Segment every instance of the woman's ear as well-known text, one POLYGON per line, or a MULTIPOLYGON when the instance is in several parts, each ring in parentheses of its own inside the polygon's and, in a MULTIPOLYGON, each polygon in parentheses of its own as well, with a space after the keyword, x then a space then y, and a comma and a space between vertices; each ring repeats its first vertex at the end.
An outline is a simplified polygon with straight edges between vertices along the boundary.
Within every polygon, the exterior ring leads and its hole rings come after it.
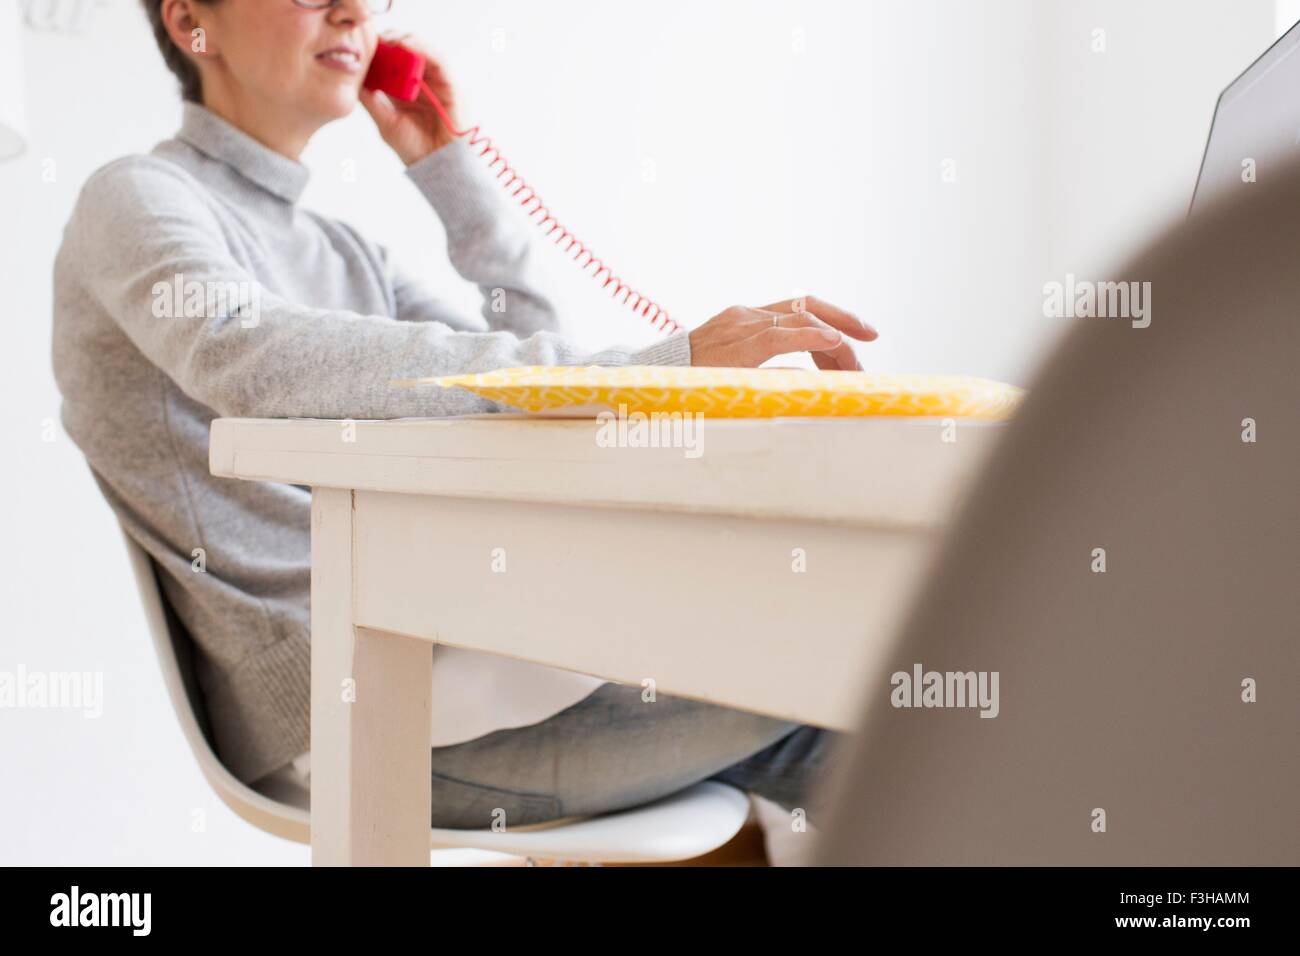
POLYGON ((216 38, 209 29, 209 18, 204 15, 205 5, 195 0, 164 0, 161 11, 162 18, 170 37, 179 49, 198 59, 209 57, 217 53, 216 38))

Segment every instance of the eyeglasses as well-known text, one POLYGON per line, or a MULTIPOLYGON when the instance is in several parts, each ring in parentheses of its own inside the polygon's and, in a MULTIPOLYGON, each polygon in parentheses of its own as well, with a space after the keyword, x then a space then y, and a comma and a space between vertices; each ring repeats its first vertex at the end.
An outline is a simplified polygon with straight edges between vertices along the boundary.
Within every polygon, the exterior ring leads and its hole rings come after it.
MULTIPOLYGON (((339 5, 340 0, 293 0, 294 4, 304 9, 317 10, 328 9, 339 5)), ((367 0, 366 6, 372 15, 384 14, 390 11, 394 0, 367 0)))

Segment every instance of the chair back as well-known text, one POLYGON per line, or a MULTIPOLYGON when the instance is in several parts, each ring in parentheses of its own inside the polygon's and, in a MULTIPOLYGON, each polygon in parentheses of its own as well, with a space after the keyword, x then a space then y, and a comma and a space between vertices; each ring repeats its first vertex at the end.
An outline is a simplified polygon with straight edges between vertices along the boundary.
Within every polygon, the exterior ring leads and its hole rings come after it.
POLYGON ((155 563, 147 551, 123 528, 123 537, 166 688, 184 736, 209 783, 225 803, 240 816, 256 826, 273 834, 302 843, 310 843, 309 793, 306 788, 287 786, 280 780, 274 793, 263 793, 243 783, 226 769, 217 755, 195 668, 196 651, 192 640, 167 600, 159 584, 155 563))

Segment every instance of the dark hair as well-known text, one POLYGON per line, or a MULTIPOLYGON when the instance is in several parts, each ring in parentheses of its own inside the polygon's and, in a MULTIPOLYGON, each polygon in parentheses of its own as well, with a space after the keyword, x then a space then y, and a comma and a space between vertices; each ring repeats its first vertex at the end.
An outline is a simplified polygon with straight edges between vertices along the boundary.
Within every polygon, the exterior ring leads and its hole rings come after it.
MULTIPOLYGON (((187 101, 202 102, 201 78, 198 69, 182 49, 177 46, 167 31, 162 15, 162 4, 165 0, 142 0, 143 6, 162 56, 169 69, 179 80, 182 98, 187 101)), ((201 3, 217 2, 217 0, 195 0, 201 3)))

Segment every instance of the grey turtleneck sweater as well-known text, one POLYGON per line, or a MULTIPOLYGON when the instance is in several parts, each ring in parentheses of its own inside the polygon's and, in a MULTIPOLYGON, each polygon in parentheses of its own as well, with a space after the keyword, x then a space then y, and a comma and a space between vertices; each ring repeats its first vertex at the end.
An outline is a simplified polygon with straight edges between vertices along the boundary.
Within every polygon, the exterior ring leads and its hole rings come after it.
POLYGON ((94 477, 127 531, 154 557, 165 595, 196 642, 199 679, 220 758, 245 783, 275 770, 309 749, 309 492, 300 487, 214 478, 208 471, 208 426, 215 416, 363 419, 451 415, 504 410, 502 406, 460 390, 406 389, 389 385, 395 379, 531 365, 691 364, 687 334, 682 331, 640 351, 579 352, 556 332, 560 322, 536 280, 531 235, 483 164, 462 140, 443 147, 406 170, 446 229, 450 261, 484 296, 481 318, 459 314, 394 267, 385 248, 297 204, 309 176, 308 168, 265 147, 201 106, 187 102, 180 132, 145 155, 126 156, 97 170, 85 184, 64 235, 54 268, 53 359, 65 429, 86 455, 94 477))

